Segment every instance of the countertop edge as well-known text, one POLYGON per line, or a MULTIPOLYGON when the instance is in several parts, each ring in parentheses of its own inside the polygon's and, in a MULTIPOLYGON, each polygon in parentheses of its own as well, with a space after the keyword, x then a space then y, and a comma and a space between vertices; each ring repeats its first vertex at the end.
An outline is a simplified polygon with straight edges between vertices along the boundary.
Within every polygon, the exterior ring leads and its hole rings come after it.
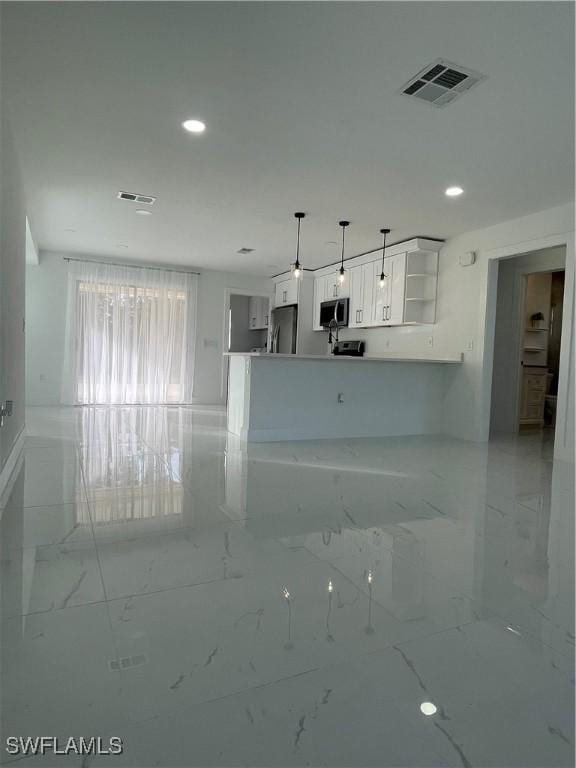
POLYGON ((279 360, 291 360, 312 361, 317 360, 323 362, 359 362, 386 363, 394 362, 403 363, 455 364, 463 362, 463 354, 435 358, 429 357, 373 357, 365 356, 361 357, 345 356, 293 354, 277 353, 254 353, 232 352, 225 352, 223 356, 234 357, 247 357, 256 359, 279 360))

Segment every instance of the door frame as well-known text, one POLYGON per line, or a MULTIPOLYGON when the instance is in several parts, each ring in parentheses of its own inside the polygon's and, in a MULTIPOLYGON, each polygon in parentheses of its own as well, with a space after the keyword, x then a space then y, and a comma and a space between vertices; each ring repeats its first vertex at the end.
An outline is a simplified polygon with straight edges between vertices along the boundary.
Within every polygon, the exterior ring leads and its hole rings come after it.
POLYGON ((555 247, 565 247, 565 279, 563 303, 563 322, 562 326, 556 425, 554 445, 554 458, 566 461, 572 461, 574 448, 574 424, 570 422, 574 415, 574 403, 570 401, 574 394, 575 361, 574 356, 575 292, 575 231, 569 231, 510 245, 487 251, 488 264, 485 309, 480 319, 482 330, 480 337, 483 343, 482 356, 483 362, 480 392, 480 403, 478 431, 480 441, 489 441, 491 396, 496 326, 496 309, 498 278, 498 264, 501 259, 525 255, 529 253, 555 247))
MULTIPOLYGON (((269 299, 269 327, 268 331, 270 331, 270 325, 271 313, 273 302, 273 293, 269 291, 243 288, 226 287, 223 311, 223 324, 222 351, 228 351, 229 324, 230 302, 231 295, 251 296, 265 298, 269 299)), ((228 356, 224 355, 221 368, 220 397, 224 405, 227 405, 228 395, 228 378, 229 360, 228 356)))

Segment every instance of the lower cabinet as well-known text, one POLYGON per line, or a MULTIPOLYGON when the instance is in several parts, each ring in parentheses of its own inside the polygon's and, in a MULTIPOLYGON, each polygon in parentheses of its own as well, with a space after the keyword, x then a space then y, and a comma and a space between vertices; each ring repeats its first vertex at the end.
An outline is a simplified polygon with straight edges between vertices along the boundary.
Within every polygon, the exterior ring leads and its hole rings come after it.
POLYGON ((544 412, 548 368, 523 367, 521 403, 520 412, 520 423, 541 426, 544 424, 544 412))

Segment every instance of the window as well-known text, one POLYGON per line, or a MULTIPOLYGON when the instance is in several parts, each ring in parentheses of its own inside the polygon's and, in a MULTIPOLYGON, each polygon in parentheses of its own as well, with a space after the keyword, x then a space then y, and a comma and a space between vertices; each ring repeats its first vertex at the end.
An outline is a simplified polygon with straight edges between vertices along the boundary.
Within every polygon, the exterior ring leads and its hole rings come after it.
POLYGON ((74 401, 79 404, 100 404, 177 403, 190 401, 191 385, 193 336, 191 275, 163 271, 132 268, 101 266, 92 275, 86 261, 81 267, 75 266, 70 286, 75 298, 68 304, 73 317, 70 330, 70 342, 73 346, 74 401))

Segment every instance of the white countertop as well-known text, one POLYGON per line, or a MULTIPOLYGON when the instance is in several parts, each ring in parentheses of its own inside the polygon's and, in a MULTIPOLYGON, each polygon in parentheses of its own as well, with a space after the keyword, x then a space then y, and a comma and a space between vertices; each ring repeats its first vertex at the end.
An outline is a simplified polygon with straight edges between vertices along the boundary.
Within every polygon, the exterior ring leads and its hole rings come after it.
POLYGON ((226 352, 225 356, 231 356, 258 358, 270 360, 278 359, 285 360, 316 360, 326 362, 376 362, 387 363, 391 362, 410 363, 421 363, 448 364, 461 363, 463 359, 463 353, 435 357, 429 356, 422 356, 418 357, 412 356, 370 357, 368 356, 359 357, 347 356, 294 354, 278 353, 264 353, 226 352))

